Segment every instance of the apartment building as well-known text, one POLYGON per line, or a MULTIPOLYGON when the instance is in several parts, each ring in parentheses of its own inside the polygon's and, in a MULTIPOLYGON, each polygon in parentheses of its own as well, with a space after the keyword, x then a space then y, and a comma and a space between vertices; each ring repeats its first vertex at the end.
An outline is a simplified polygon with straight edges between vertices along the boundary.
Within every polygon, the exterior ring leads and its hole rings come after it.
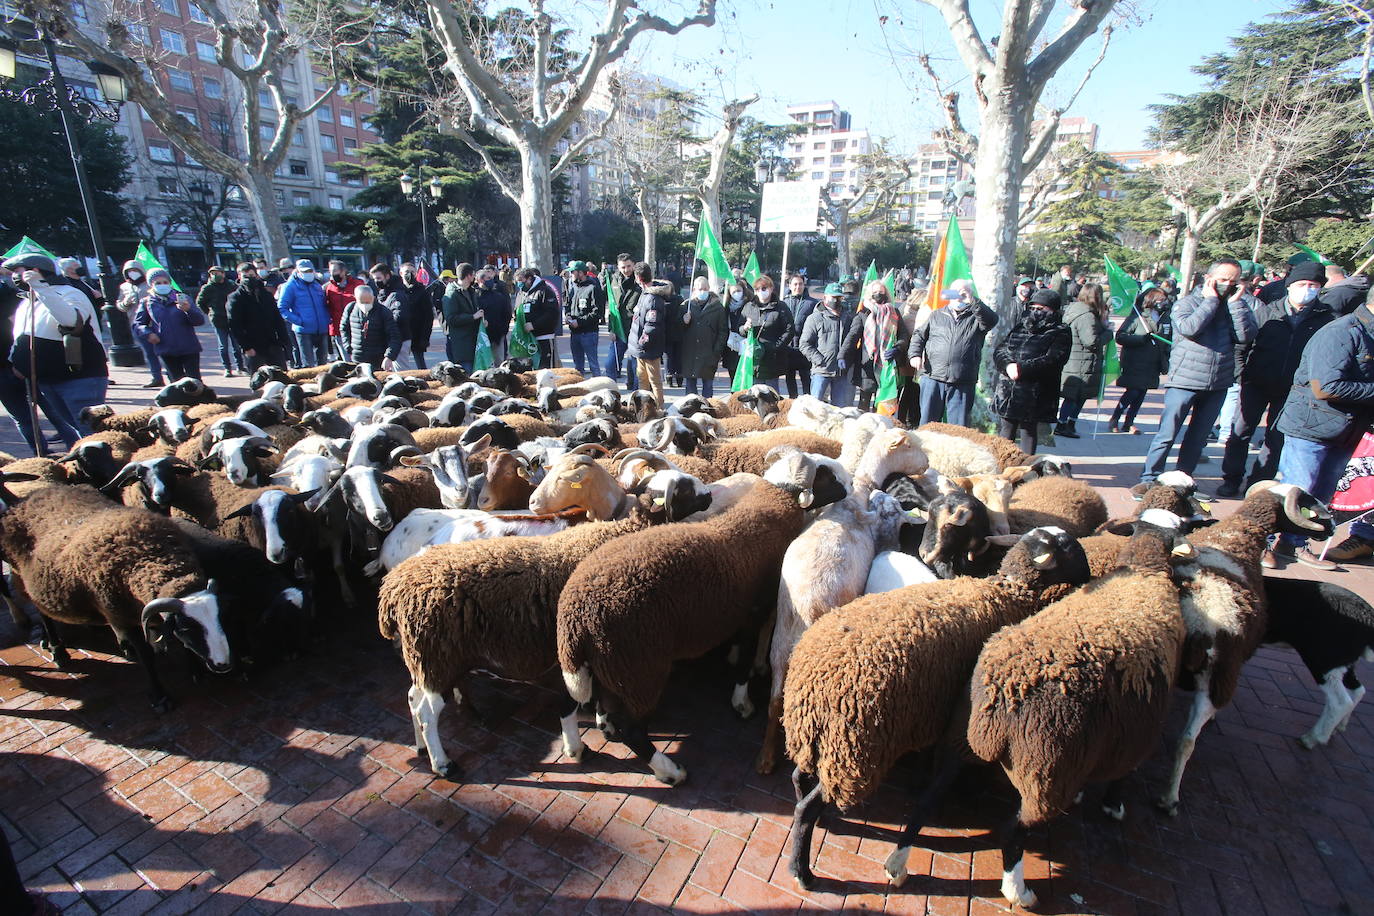
MULTIPOLYGON (((216 63, 215 32, 204 12, 191 0, 145 0, 142 19, 125 23, 135 40, 153 50, 160 63, 157 76, 177 112, 201 130, 207 140, 221 149, 241 155, 241 124, 245 104, 240 83, 216 63)), ((346 86, 298 126, 274 182, 275 201, 285 214, 310 205, 348 210, 352 196, 363 186, 363 179, 342 179, 339 165, 359 162, 359 148, 378 139, 364 119, 374 110, 372 93, 353 94, 346 86)), ((125 137, 134 162, 132 180, 124 193, 155 228, 165 227, 185 200, 203 196, 216 200, 225 182, 175 147, 138 106, 127 105, 115 130, 125 137)), ((256 246, 254 224, 235 187, 228 188, 230 204, 215 227, 216 260, 225 263, 234 258, 240 245, 256 246)), ((199 272, 206 264, 201 238, 186 226, 178 226, 161 240, 159 253, 169 268, 180 273, 199 272)), ((302 51, 283 77, 288 102, 304 106, 314 101, 327 86, 302 51)), ((266 139, 275 135, 278 115, 269 93, 263 89, 255 101, 261 112, 260 134, 266 139)), ((78 21, 94 31, 99 25, 93 15, 98 6, 81 0, 69 0, 78 21)), ((309 247, 298 241, 301 252, 309 247)))

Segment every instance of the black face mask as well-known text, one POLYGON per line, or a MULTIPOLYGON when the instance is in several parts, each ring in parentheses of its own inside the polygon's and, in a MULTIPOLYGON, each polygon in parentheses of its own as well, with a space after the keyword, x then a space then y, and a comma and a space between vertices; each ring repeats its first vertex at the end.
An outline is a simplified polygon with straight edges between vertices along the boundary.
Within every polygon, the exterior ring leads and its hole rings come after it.
POLYGON ((1056 311, 1027 308, 1024 320, 1025 325, 1032 330, 1041 331, 1057 323, 1058 317, 1056 311))

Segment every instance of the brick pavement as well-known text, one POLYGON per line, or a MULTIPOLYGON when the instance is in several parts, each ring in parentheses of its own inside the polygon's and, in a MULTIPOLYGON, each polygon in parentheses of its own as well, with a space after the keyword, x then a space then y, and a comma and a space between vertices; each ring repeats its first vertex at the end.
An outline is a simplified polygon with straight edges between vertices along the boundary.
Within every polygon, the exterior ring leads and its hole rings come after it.
MULTIPOLYGON (((404 668, 366 620, 342 620, 307 658, 251 677, 166 679, 180 705, 165 717, 147 709, 141 677, 97 630, 88 633, 71 673, 57 672, 46 654, 27 644, 0 651, 0 819, 27 882, 68 913, 265 913, 336 908, 369 912, 765 912, 847 908, 937 914, 1002 912, 999 857, 987 832, 1012 802, 1006 782, 991 770, 968 772, 912 855, 910 880, 899 891, 887 888, 881 866, 907 808, 915 771, 903 767, 869 804, 844 816, 826 814, 816 835, 818 888, 801 895, 785 872, 785 842, 793 795, 785 773, 759 778, 752 769, 762 723, 738 721, 730 710, 728 679, 717 657, 679 666, 654 727, 691 776, 680 788, 661 787, 591 730, 587 758, 579 766, 560 756, 555 705, 561 684, 512 685, 476 677, 471 693, 486 725, 449 707, 441 720, 445 742, 467 775, 460 785, 431 778, 409 744, 404 668)), ((1321 698, 1292 651, 1265 647, 1247 666, 1235 701, 1200 740, 1176 820, 1157 815, 1147 803, 1166 775, 1157 755, 1130 785, 1125 823, 1109 822, 1089 802, 1031 836, 1027 873, 1047 913, 1327 914, 1373 912, 1374 712, 1366 703, 1327 748, 1307 753, 1295 741, 1321 709, 1321 698)), ((1147 437, 1104 437, 1060 444, 1121 511, 1147 437)), ((1366 593, 1374 571, 1361 569, 1336 579, 1366 593)), ((1180 728, 1186 699, 1178 695, 1168 733, 1180 728)))

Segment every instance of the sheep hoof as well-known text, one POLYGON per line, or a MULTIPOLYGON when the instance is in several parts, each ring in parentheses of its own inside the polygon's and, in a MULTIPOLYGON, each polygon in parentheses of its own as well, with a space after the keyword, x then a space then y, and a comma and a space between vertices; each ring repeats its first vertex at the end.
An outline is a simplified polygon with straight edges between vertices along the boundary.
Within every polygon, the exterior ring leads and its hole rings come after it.
POLYGON ((656 751, 650 762, 650 767, 657 780, 670 786, 675 786, 685 781, 687 777, 686 771, 666 755, 661 752, 656 751))
POLYGON ((1038 898, 1035 893, 1028 888, 1024 888, 1024 893, 1018 893, 1014 891, 1010 891, 1004 887, 1003 893, 1004 897, 1011 906, 1021 906, 1022 908, 1031 909, 1037 906, 1038 902, 1038 898))
POLYGON ((436 767, 432 768, 434 774, 439 778, 454 782, 460 781, 461 775, 461 770, 456 763, 451 761, 440 767, 436 767))
POLYGON ((794 876, 797 884, 801 890, 809 892, 813 890, 815 883, 815 877, 813 873, 808 870, 794 876))
POLYGON ((1321 743, 1311 731, 1298 739, 1298 743, 1307 750, 1313 750, 1321 743))
POLYGON ((731 702, 732 707, 742 720, 747 720, 755 713, 755 707, 749 696, 747 683, 736 685, 731 702))
POLYGON ((755 765, 756 772, 760 775, 769 775, 775 770, 776 764, 773 753, 766 751, 760 753, 755 765))
POLYGON ((58 646, 50 649, 54 664, 58 670, 67 671, 71 664, 71 656, 65 648, 58 646))
POLYGON ((1161 798, 1155 801, 1156 808, 1164 814, 1170 817, 1176 817, 1179 809, 1179 803, 1178 799, 1161 798))
POLYGON ((1102 808, 1104 814, 1115 821, 1120 822, 1124 820, 1125 812, 1125 806, 1124 802, 1114 807, 1104 804, 1102 808))
POLYGON ((899 847, 893 851, 885 862, 884 869, 892 886, 899 887, 903 885, 908 876, 907 863, 909 848, 899 847))
POLYGON ((585 744, 580 742, 575 746, 569 745, 566 741, 564 744, 564 755, 573 762, 577 763, 581 763, 585 750, 585 744))

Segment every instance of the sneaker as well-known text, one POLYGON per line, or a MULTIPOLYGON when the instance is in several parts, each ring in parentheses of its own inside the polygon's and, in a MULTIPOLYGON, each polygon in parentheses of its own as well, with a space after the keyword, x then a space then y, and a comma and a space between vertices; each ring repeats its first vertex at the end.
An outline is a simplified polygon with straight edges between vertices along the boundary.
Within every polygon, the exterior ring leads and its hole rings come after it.
POLYGON ((1128 431, 1133 435, 1141 435, 1141 431, 1138 427, 1133 427, 1128 431))
POLYGON ((1277 569, 1285 566, 1296 556, 1296 550, 1292 545, 1282 540, 1277 540, 1262 552, 1260 562, 1262 567, 1268 569, 1277 569))
POLYGON ((142 385, 141 388, 146 389, 157 389, 165 387, 165 383, 161 381, 151 381, 142 385))
POLYGON ((1367 558, 1374 555, 1374 543, 1356 536, 1350 536, 1326 552, 1326 557, 1335 561, 1342 562, 1367 558))
POLYGON ((226 369, 223 374, 227 378, 231 378, 235 376, 235 373, 231 370, 226 369))
POLYGON ((1057 424, 1054 430, 1054 435, 1074 439, 1079 438, 1077 432, 1073 430, 1072 426, 1068 424, 1057 424))
POLYGON ((1109 426, 1109 433, 1118 433, 1118 427, 1116 423, 1111 423, 1109 426))
POLYGON ((1296 558, 1299 563, 1310 568, 1323 571, 1332 571, 1340 568, 1337 563, 1329 559, 1323 559, 1319 554, 1312 552, 1309 548, 1305 547, 1295 553, 1296 558))
POLYGON ((1143 481, 1130 488, 1129 492, 1134 501, 1140 502, 1145 495, 1153 486, 1152 482, 1143 481))
POLYGON ((1233 499, 1238 498, 1241 494, 1241 489, 1238 484, 1225 482, 1219 486, 1215 492, 1217 498, 1233 499))

